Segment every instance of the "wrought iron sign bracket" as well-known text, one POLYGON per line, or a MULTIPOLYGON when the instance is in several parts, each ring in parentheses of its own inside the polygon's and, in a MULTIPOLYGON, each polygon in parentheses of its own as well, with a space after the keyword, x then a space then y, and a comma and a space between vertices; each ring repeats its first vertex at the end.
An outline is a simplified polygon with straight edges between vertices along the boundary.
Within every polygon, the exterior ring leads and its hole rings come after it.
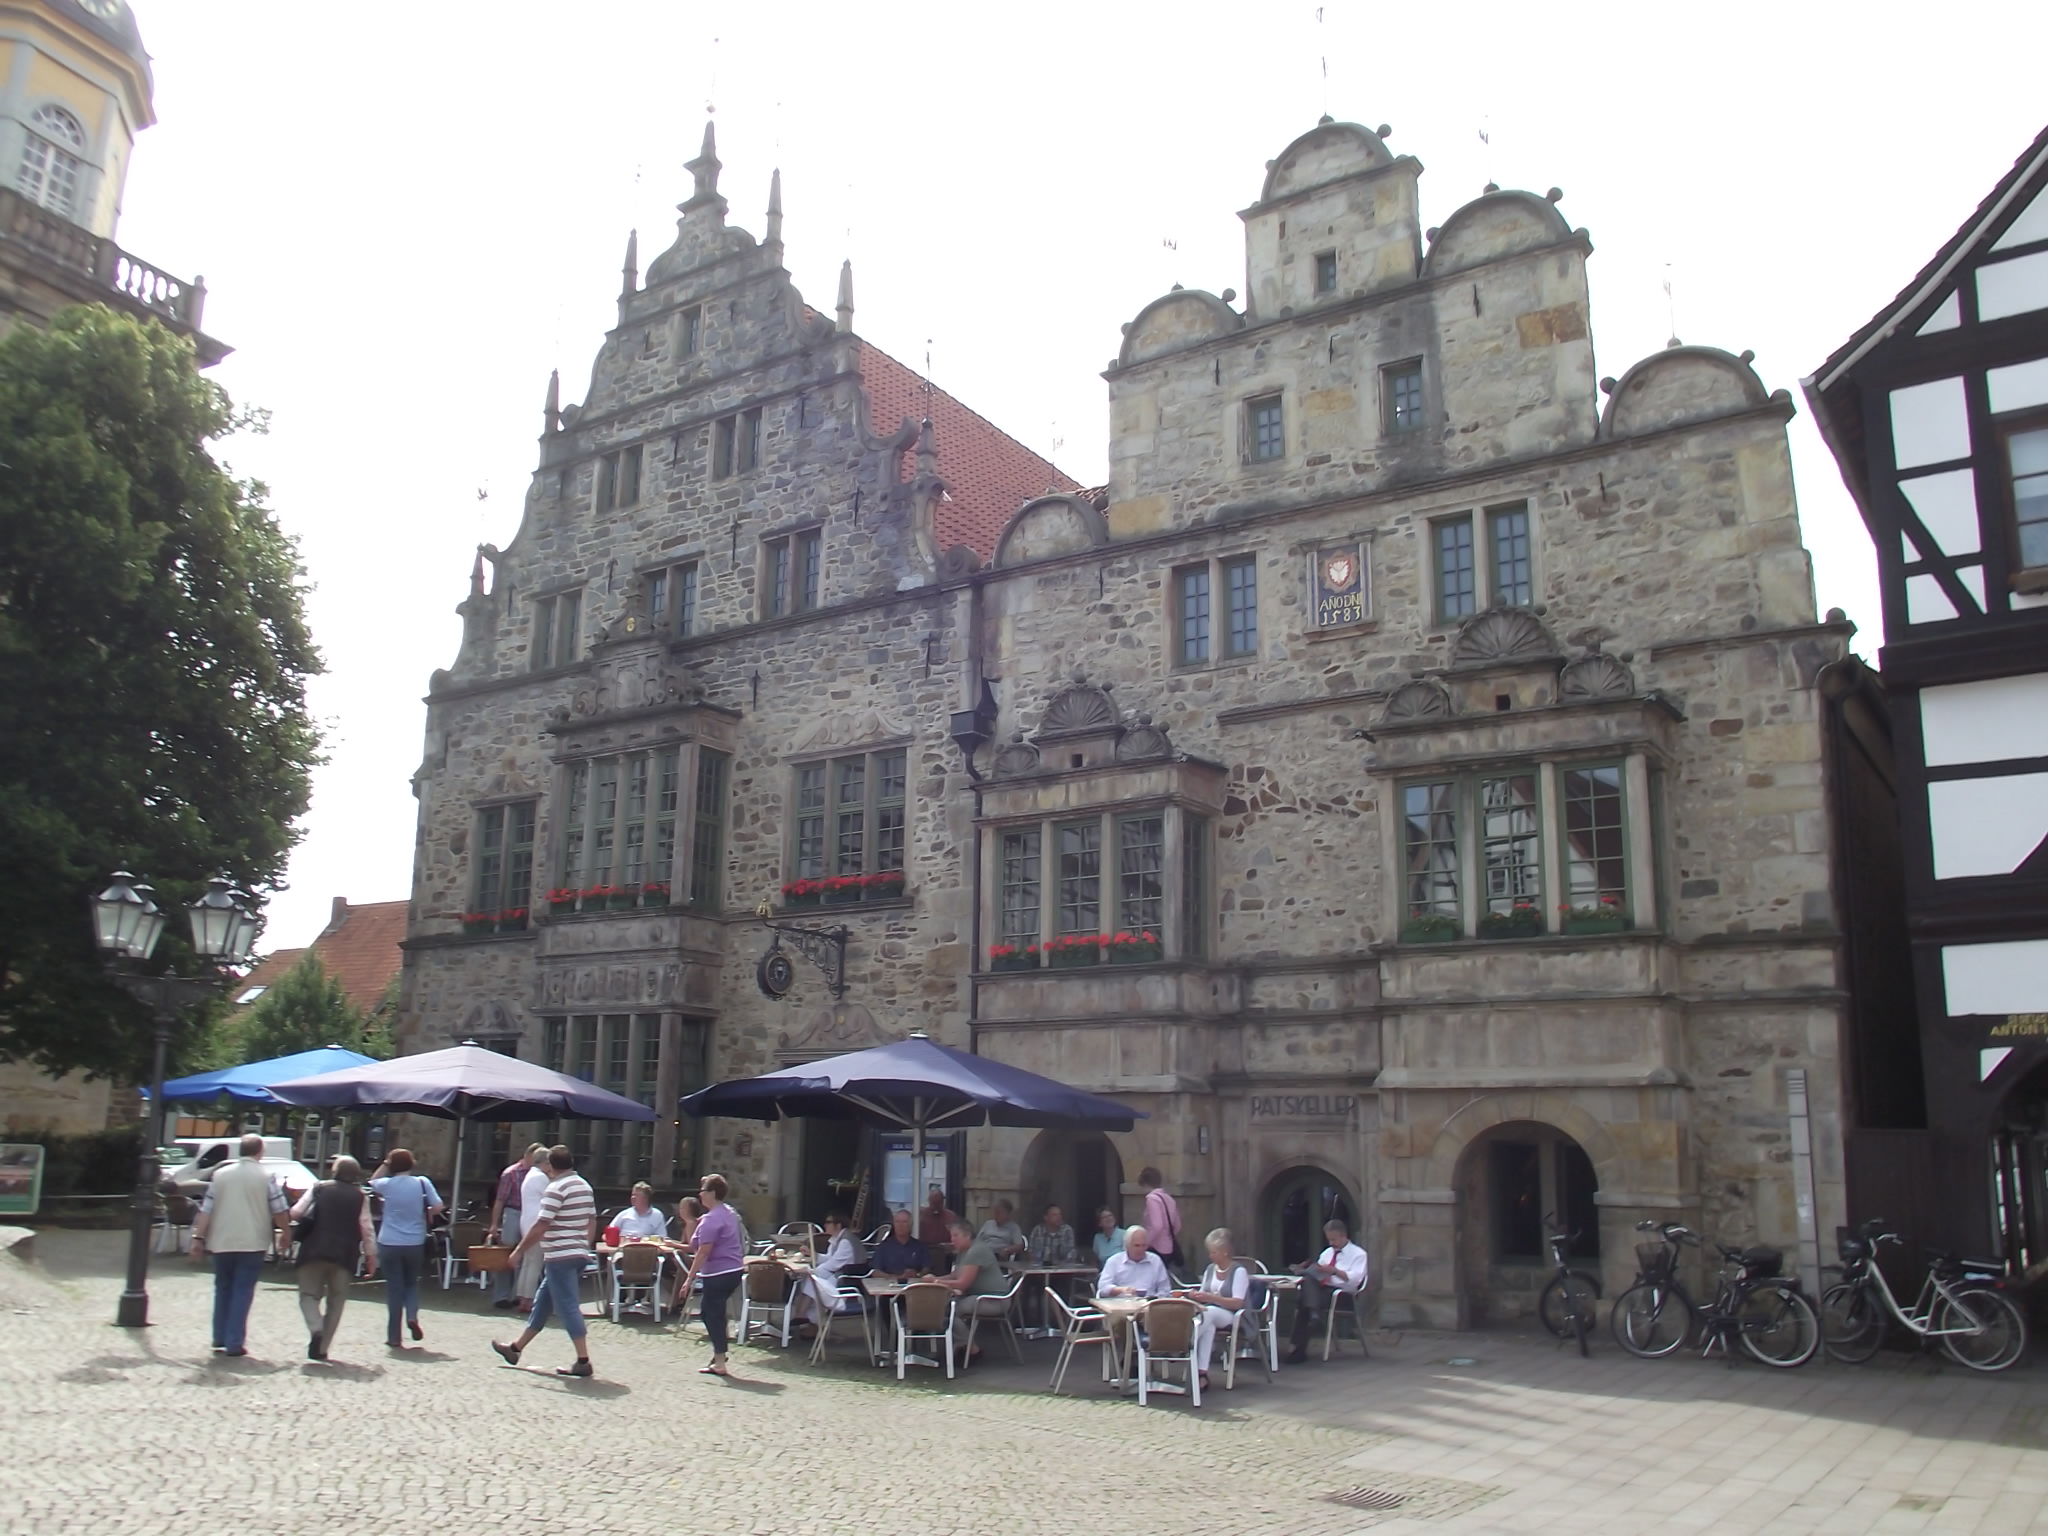
POLYGON ((819 929, 772 919, 769 905, 764 901, 756 910, 757 917, 775 937, 757 965, 757 985, 766 996, 779 999, 787 994, 794 982, 793 969, 783 951, 784 942, 821 971, 835 1000, 843 998, 847 988, 845 977, 845 953, 850 931, 844 924, 819 929))

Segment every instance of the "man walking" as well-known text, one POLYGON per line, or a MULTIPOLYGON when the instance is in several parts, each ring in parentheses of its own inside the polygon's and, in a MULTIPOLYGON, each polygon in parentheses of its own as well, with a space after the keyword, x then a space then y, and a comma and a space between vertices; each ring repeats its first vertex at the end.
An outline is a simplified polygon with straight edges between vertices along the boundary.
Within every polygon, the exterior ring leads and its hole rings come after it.
POLYGON ((211 1253, 214 1271, 213 1351, 233 1357, 245 1357, 248 1319, 265 1255, 280 1246, 290 1213, 285 1195, 262 1165, 263 1137, 252 1134, 240 1138, 238 1159, 216 1169, 193 1229, 191 1251, 195 1259, 203 1250, 211 1253))
POLYGON ((1158 1168, 1147 1166, 1141 1172, 1139 1181, 1144 1200, 1141 1224, 1149 1235, 1151 1248, 1171 1274, 1180 1275, 1184 1264, 1180 1241, 1182 1222, 1177 1203, 1172 1195, 1164 1189, 1162 1176, 1158 1168))
MULTIPOLYGON (((523 1186, 537 1159, 545 1157, 546 1149, 536 1142, 501 1172, 496 1186, 487 1237, 493 1244, 516 1245, 522 1233, 523 1186)), ((517 1305, 517 1293, 515 1289, 516 1267, 509 1265, 493 1275, 493 1306, 499 1309, 510 1309, 517 1305)))
POLYGON ((318 1361, 328 1359, 358 1262, 367 1254, 366 1278, 375 1277, 377 1265, 373 1228, 362 1183, 362 1170, 355 1159, 345 1155, 334 1158, 331 1178, 318 1183, 292 1208, 291 1216, 300 1226, 296 1268, 301 1309, 309 1332, 308 1359, 318 1361))
POLYGON ((551 1179, 513 1256, 515 1263, 529 1248, 540 1247, 543 1256, 541 1281, 526 1328, 512 1345, 492 1340, 492 1348, 509 1364, 518 1365, 522 1352, 543 1329, 551 1315, 558 1315, 577 1356, 573 1366, 557 1368, 558 1375, 587 1378, 593 1375, 587 1347, 587 1327, 580 1307, 579 1280, 592 1258, 591 1240, 597 1216, 592 1186, 574 1171, 574 1158, 567 1146, 557 1145, 547 1155, 551 1179))

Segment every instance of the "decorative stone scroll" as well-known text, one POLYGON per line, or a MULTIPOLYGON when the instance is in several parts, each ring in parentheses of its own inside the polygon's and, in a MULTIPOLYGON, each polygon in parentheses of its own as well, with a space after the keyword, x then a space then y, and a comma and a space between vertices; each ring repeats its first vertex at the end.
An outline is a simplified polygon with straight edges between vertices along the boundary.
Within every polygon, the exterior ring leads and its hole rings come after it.
POLYGON ((1119 737, 1116 748, 1116 759, 1125 762, 1138 761, 1169 756, 1172 751, 1171 743, 1165 731, 1152 723, 1152 717, 1145 712, 1137 716, 1136 724, 1119 737))
POLYGON ((1104 733, 1118 729, 1117 709, 1105 689, 1078 682, 1061 690, 1051 701, 1041 722, 1038 733, 1040 740, 1063 736, 1104 733))
POLYGON ((1024 740, 1020 731, 1012 741, 998 749, 994 756, 993 773, 998 777, 1014 777, 1030 774, 1038 769, 1041 759, 1039 749, 1024 740))
POLYGON ((1443 685, 1433 680, 1413 680, 1394 690, 1383 710, 1381 720, 1388 722, 1449 717, 1454 712, 1450 695, 1443 685))
POLYGON ((1452 662, 1453 666, 1482 666, 1490 663, 1531 661, 1557 655, 1557 646, 1544 625, 1528 610, 1494 608, 1474 616, 1461 626, 1453 647, 1452 662))
POLYGON ((809 1059, 866 1049, 890 1043, 891 1038, 883 1032, 869 1009, 856 1004, 839 1003, 816 1010, 796 1033, 782 1032, 778 1040, 778 1054, 809 1059))

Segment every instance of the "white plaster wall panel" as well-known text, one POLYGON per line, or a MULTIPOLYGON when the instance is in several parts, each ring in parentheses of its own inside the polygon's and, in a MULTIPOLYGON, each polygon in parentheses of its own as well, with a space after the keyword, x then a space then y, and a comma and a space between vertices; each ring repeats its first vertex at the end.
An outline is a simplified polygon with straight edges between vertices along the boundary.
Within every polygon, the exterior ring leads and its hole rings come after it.
POLYGON ((2048 238, 2048 188, 2035 195, 2025 209, 1992 246, 1993 251, 2014 248, 2048 238))
POLYGON ((1987 372, 1988 400, 1991 411, 2001 413, 2037 407, 2048 403, 2048 357, 1992 369, 1987 372))
POLYGON ((1953 556, 1976 552, 1982 547, 1972 470, 1958 469, 1899 481, 1900 489, 1927 530, 1934 537, 1941 553, 1953 556))
POLYGON ((1908 622, 1915 625, 1943 621, 1957 617, 1957 610, 1935 577, 1923 574, 1909 577, 1906 583, 1908 622))
POLYGON ((1973 598, 1980 611, 1987 609, 1982 566, 1972 565, 1957 568, 1955 572, 1956 578, 1973 598))
POLYGON ((2012 874, 2048 835, 2048 774, 2026 774, 1931 782, 1928 789, 1935 878, 1939 880, 2012 874))
POLYGON ((1895 466, 1904 469, 1969 457, 1971 446, 1968 411, 1963 379, 1959 376, 1893 390, 1889 393, 1895 466))
POLYGON ((2039 252, 1978 268, 1976 275, 1979 319, 1986 321, 2048 308, 2048 252, 2039 252))
POLYGON ((2048 755, 2048 672, 1927 688, 1920 693, 1925 760, 1930 766, 1991 762, 2048 755))
POLYGON ((1947 1009, 1950 1016, 2007 1014, 2048 1010, 2048 938, 1985 944, 1944 946, 1942 953, 1947 1009))
POLYGON ((1916 335, 1924 336, 1959 328, 1961 323, 1959 293, 1952 291, 1918 328, 1916 335))

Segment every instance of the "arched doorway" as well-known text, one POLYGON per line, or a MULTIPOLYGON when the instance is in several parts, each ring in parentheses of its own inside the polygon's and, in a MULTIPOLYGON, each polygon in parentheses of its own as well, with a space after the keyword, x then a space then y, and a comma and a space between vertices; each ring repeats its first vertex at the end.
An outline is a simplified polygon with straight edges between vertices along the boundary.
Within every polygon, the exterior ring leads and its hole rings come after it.
POLYGON ((1359 1235, 1355 1206, 1342 1181, 1324 1169, 1307 1164, 1285 1170, 1270 1181, 1260 1207, 1258 1246, 1253 1254, 1272 1272, 1315 1259, 1325 1245, 1322 1229, 1328 1220, 1342 1220, 1355 1238, 1359 1235))
POLYGON ((1538 1296, 1552 1275, 1547 1239, 1550 1220, 1574 1234, 1569 1254, 1597 1274, 1600 1255, 1600 1222, 1596 1202, 1597 1178, 1592 1160, 1575 1139, 1553 1126, 1539 1121, 1512 1121, 1489 1128, 1464 1148, 1455 1182, 1459 1200, 1459 1256, 1470 1320, 1474 1326, 1534 1318, 1538 1296))
POLYGON ((1019 1222, 1028 1230, 1038 1221, 1046 1205, 1058 1203, 1084 1248, 1096 1229, 1096 1213, 1105 1206, 1123 1216, 1120 1191, 1124 1176, 1120 1156, 1105 1134, 1046 1129, 1033 1140, 1022 1159, 1019 1181, 1019 1222))

